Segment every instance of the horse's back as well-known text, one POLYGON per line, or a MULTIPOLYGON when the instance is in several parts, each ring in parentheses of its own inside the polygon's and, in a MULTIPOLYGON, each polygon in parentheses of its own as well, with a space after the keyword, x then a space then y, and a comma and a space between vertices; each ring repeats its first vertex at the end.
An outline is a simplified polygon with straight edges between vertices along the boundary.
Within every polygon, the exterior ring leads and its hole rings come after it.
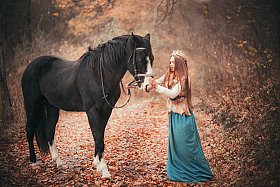
POLYGON ((37 58, 30 63, 26 69, 22 78, 22 82, 23 92, 25 96, 35 101, 44 99, 57 108, 65 110, 77 110, 79 111, 83 109, 83 105, 82 101, 77 84, 78 61, 69 61, 65 59, 55 56, 42 56, 37 58))
POLYGON ((23 80, 28 77, 33 78, 38 78, 42 77, 45 73, 49 71, 49 70, 52 66, 53 62, 57 61, 58 60, 62 60, 62 58, 55 56, 40 56, 33 60, 26 68, 23 74, 22 80, 23 78, 23 80))
POLYGON ((54 62, 65 60, 59 57, 55 56, 48 55, 50 56, 42 56, 38 57, 28 64, 22 76, 21 82, 22 86, 23 94, 26 101, 27 98, 30 99, 36 100, 41 94, 41 89, 39 85, 40 82, 43 77, 52 69, 53 65, 54 62))
POLYGON ((24 89, 24 87, 28 85, 36 82, 51 68, 52 64, 57 58, 58 57, 52 56, 40 56, 35 59, 30 63, 28 65, 23 73, 21 81, 23 89, 24 89))

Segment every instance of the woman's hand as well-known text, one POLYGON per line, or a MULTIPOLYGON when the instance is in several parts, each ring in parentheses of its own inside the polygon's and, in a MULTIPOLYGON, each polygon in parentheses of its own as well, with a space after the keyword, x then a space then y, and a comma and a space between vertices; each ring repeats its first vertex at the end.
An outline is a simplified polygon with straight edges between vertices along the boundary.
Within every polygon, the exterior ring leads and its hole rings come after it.
POLYGON ((150 78, 149 81, 152 86, 156 88, 158 87, 158 85, 154 78, 150 78))

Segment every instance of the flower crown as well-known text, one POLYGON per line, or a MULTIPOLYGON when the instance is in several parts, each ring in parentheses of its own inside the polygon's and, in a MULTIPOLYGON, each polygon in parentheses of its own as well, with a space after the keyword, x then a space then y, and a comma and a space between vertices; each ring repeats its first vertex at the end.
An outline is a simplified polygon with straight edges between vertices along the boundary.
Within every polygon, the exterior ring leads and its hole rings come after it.
POLYGON ((181 57, 184 61, 188 60, 186 58, 186 56, 182 51, 178 50, 174 51, 173 52, 170 56, 171 57, 172 56, 176 56, 181 57))

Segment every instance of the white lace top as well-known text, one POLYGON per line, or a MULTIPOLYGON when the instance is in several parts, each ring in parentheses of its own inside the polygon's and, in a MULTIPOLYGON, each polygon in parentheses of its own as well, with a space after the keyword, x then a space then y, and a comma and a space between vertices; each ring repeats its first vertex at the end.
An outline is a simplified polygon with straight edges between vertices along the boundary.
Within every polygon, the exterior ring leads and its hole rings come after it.
MULTIPOLYGON (((190 115, 189 109, 185 101, 184 102, 185 98, 183 97, 179 98, 175 100, 170 100, 173 99, 174 99, 181 94, 181 87, 180 82, 174 79, 168 84, 172 85, 172 83, 176 83, 175 84, 172 88, 173 89, 169 89, 163 86, 159 85, 155 91, 159 93, 163 94, 168 97, 167 102, 168 111, 171 112, 177 113, 183 115, 184 111, 186 115, 190 115), (177 82, 174 82, 175 81, 177 82)), ((156 79, 156 82, 159 84, 163 83, 165 75, 164 75, 158 79, 156 79)))

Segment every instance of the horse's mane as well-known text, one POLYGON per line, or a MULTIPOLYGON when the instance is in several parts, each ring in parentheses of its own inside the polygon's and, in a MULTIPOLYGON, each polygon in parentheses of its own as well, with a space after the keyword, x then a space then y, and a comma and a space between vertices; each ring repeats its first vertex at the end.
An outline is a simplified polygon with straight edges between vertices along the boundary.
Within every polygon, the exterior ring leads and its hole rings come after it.
POLYGON ((119 36, 114 38, 110 40, 105 43, 100 44, 96 47, 89 46, 88 48, 88 52, 84 53, 78 60, 79 67, 80 66, 85 64, 86 68, 94 69, 99 72, 100 65, 100 61, 102 61, 102 67, 104 72, 116 72, 113 70, 116 70, 119 66, 122 61, 122 57, 128 54, 132 54, 133 50, 133 43, 131 38, 130 35, 122 35, 124 36, 119 36))

